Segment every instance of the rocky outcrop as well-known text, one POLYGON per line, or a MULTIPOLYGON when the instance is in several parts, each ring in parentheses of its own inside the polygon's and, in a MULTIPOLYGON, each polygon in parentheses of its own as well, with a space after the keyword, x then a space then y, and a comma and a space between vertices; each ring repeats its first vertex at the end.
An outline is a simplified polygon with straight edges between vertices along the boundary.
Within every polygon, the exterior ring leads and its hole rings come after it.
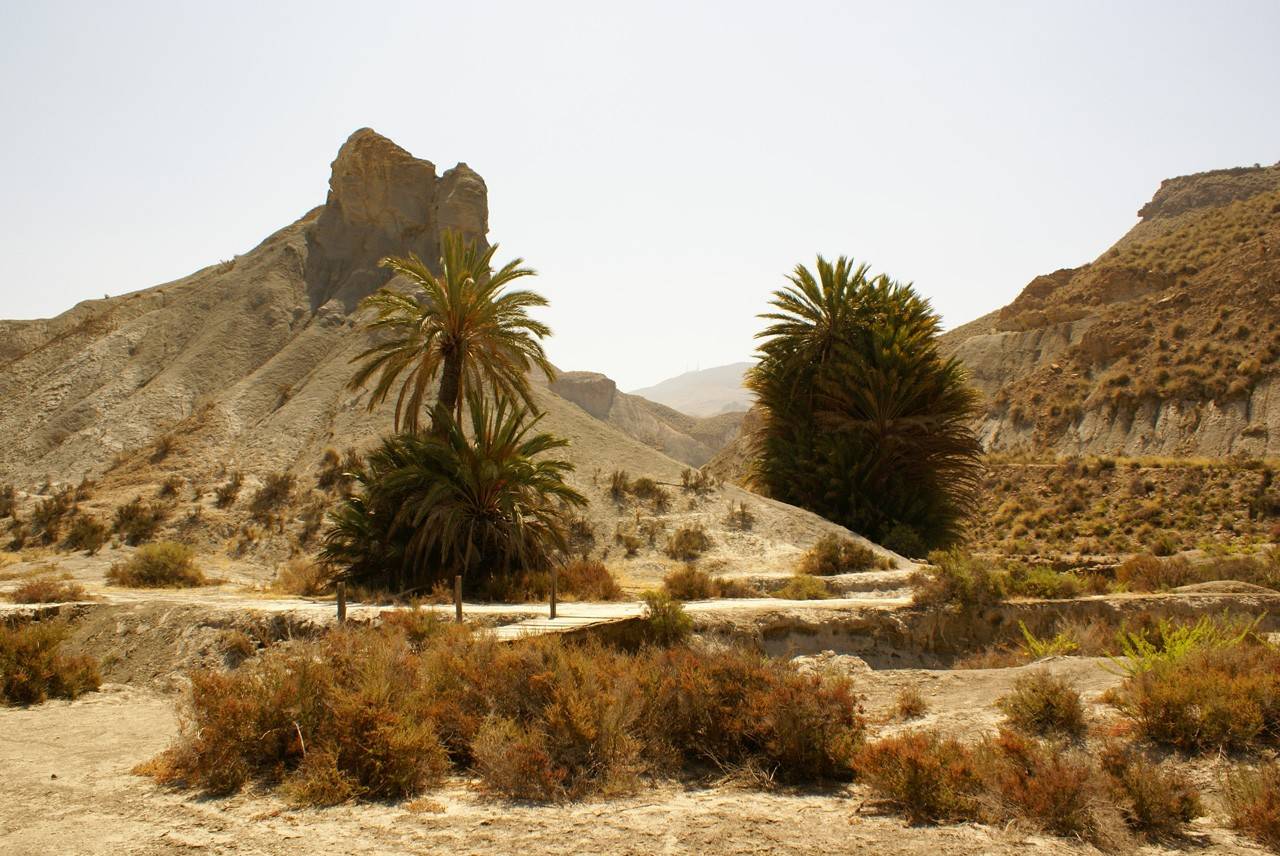
POLYGON ((1280 406, 1276 405, 1280 360, 1280 166, 1217 171, 1167 180, 1140 213, 1144 219, 1093 263, 1035 278, 1010 305, 944 335, 943 348, 963 361, 986 404, 975 428, 988 449, 1039 452, 1179 456, 1280 455, 1280 406))
POLYGON ((307 253, 304 277, 312 310, 336 299, 349 312, 359 300, 388 282, 389 273, 377 265, 383 256, 415 254, 433 268, 439 256, 440 236, 447 230, 457 230, 469 239, 484 242, 487 231, 487 191, 483 179, 463 163, 438 177, 433 163, 414 157, 393 142, 366 127, 352 134, 333 161, 327 201, 306 231, 307 253))
POLYGON ((550 384, 551 390, 563 398, 577 405, 597 419, 607 420, 617 393, 616 382, 600 373, 580 371, 559 373, 550 384))

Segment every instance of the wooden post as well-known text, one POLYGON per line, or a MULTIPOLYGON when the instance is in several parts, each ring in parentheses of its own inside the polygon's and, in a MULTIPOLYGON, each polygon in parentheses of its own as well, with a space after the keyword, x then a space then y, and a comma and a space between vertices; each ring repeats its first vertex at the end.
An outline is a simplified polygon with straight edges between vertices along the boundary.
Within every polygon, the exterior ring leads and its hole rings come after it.
POLYGON ((456 575, 454 581, 454 595, 456 623, 463 623, 462 577, 461 575, 456 575))
POLYGON ((337 583, 336 591, 337 595, 337 619, 339 624, 345 624, 347 608, 346 600, 345 583, 341 581, 337 583))
POLYGON ((557 593, 558 571, 558 566, 553 563, 551 571, 550 606, 550 617, 553 621, 557 615, 557 593))

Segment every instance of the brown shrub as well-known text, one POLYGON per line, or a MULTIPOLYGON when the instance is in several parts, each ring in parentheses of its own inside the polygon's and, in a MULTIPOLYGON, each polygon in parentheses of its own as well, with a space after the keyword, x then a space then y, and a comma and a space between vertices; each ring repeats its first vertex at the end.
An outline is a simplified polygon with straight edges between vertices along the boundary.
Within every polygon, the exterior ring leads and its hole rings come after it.
POLYGON ((1116 581, 1129 589, 1137 591, 1155 591, 1173 588, 1197 582, 1201 579, 1189 561, 1182 557, 1166 558, 1164 559, 1149 555, 1140 555, 1128 559, 1116 569, 1116 581))
POLYGON ((35 579, 25 582, 8 594, 13 603, 22 604, 64 603, 87 600, 86 590, 76 583, 46 579, 35 579))
POLYGON ((663 552, 670 558, 685 561, 690 561, 697 558, 710 547, 711 542, 703 527, 699 524, 689 524, 679 528, 670 536, 663 552))
POLYGON ((663 590, 673 598, 680 601, 703 600, 714 597, 714 582, 711 576, 691 561, 668 573, 663 580, 663 590))
POLYGON ((895 699, 894 710, 899 719, 906 720, 915 719, 924 715, 928 709, 927 701, 916 687, 904 687, 898 693, 895 699))
POLYGON ((976 820, 980 815, 981 782, 972 751, 952 738, 945 738, 933 732, 909 732, 880 740, 858 752, 855 766, 858 777, 870 787, 879 799, 905 814, 912 823, 976 820))
POLYGON ((280 507, 287 504, 292 495, 295 484, 295 477, 290 473, 286 472, 270 473, 265 478, 262 485, 255 493, 251 500, 249 510, 255 519, 263 520, 267 518, 280 507))
POLYGON ((1133 672, 1113 694, 1113 702, 1134 724, 1140 734, 1151 741, 1189 751, 1238 750, 1280 742, 1280 652, 1270 646, 1244 641, 1230 646, 1194 648, 1185 653, 1154 659, 1147 670, 1133 672))
POLYGON ((865 571, 881 567, 882 563, 873 550, 850 539, 841 537, 832 532, 823 536, 803 555, 797 568, 798 573, 826 576, 865 571))
POLYGON ((1026 733, 1041 736, 1056 734, 1074 738, 1082 736, 1085 730, 1084 710, 1079 693, 1066 678, 1054 676, 1042 668, 1016 678, 1012 692, 997 700, 997 705, 1005 714, 1011 726, 1026 733))
POLYGON ((557 571, 557 592, 564 597, 593 601, 614 601, 622 599, 623 593, 617 581, 604 563, 597 560, 578 558, 567 563, 557 571))
POLYGON ((250 782, 282 787, 292 800, 325 805, 348 799, 400 799, 437 784, 451 763, 476 772, 489 790, 509 796, 549 800, 613 793, 633 787, 638 774, 752 765, 794 782, 845 776, 864 726, 848 680, 801 675, 789 664, 739 650, 695 651, 684 646, 626 653, 595 644, 575 645, 549 636, 508 645, 453 625, 436 624, 414 645, 403 628, 420 622, 393 619, 376 628, 338 629, 316 641, 273 646, 235 671, 194 671, 179 740, 139 772, 213 793, 231 793, 250 782))
POLYGON ((131 587, 168 587, 179 588, 205 585, 207 581, 195 564, 193 551, 188 546, 174 542, 158 542, 140 547, 128 560, 113 564, 106 575, 106 580, 115 585, 131 587))
POLYGON ((90 555, 96 554, 106 543, 109 537, 109 530, 106 525, 94 518, 84 514, 77 514, 74 518, 62 546, 69 550, 84 550, 90 555))
POLYGON ((243 473, 236 471, 229 476, 227 481, 215 489, 215 503, 218 508, 228 508, 236 502, 243 484, 243 473))
POLYGON ((1143 757, 1131 747, 1111 743, 1104 747, 1100 755, 1101 768, 1108 778, 1111 792, 1129 828, 1153 839, 1170 838, 1183 832, 1186 824, 1203 812, 1198 791, 1188 778, 1172 766, 1156 764, 1143 757))
POLYGON ((323 594, 331 583, 331 573, 324 565, 306 556, 299 556, 288 560, 278 568, 271 587, 275 591, 305 597, 315 597, 323 594))
POLYGON ((114 516, 113 529, 129 545, 137 545, 152 539, 169 514, 163 506, 149 503, 144 503, 140 497, 136 497, 128 503, 117 508, 114 516))
POLYGON ((1224 798, 1233 828, 1261 844, 1274 850, 1280 851, 1280 763, 1273 762, 1252 770, 1239 768, 1227 778, 1224 790, 1224 798))
POLYGON ((66 656, 58 650, 69 632, 65 622, 30 622, 19 627, 0 626, 0 702, 12 705, 38 704, 49 698, 75 698, 84 693, 96 690, 100 684, 97 663, 91 656, 66 656))

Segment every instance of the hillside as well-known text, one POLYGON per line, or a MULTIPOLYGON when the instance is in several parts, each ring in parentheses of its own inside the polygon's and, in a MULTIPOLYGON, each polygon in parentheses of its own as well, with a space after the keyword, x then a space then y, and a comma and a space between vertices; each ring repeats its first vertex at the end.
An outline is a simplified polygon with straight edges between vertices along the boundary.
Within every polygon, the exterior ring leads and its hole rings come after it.
POLYGON ((1280 165, 1214 171, 1167 180, 1139 212, 1140 222, 1093 263, 1036 277, 1010 305, 945 334, 944 346, 964 361, 986 402, 978 430, 987 449, 1136 455, 1271 456, 1280 454, 1280 385, 1276 377, 1280 346, 1280 165))
MULTIPOLYGON (((19 513, 25 515, 59 483, 96 481, 81 509, 108 522, 117 508, 137 496, 162 507, 170 531, 209 549, 269 562, 314 545, 315 530, 334 497, 319 489, 316 476, 325 452, 365 449, 392 424, 389 407, 367 412, 367 391, 348 391, 352 358, 370 344, 355 307, 360 299, 388 281, 376 260, 390 252, 414 252, 431 261, 446 228, 483 240, 487 231, 487 192, 483 179, 463 163, 443 173, 366 128, 346 141, 333 164, 327 201, 237 258, 199 270, 188 277, 127 295, 82 303, 53 320, 0 322, 0 483, 18 486, 19 513), (255 491, 276 472, 294 476, 293 490, 278 510, 266 515, 248 509, 255 491), (224 508, 215 502, 213 490, 243 473, 241 497, 224 508)), ((597 553, 621 555, 615 541, 628 534, 644 536, 634 567, 662 568, 665 534, 685 524, 702 523, 713 536, 708 559, 729 570, 786 571, 800 551, 821 534, 838 528, 808 513, 729 487, 674 498, 665 509, 609 495, 610 474, 618 469, 666 483, 679 494, 683 465, 560 397, 535 377, 546 430, 571 439, 567 455, 578 467, 573 479, 593 500, 582 526, 597 553), (758 524, 752 530, 731 529, 726 522, 728 507, 745 502, 758 524)), ((682 424, 691 441, 710 444, 714 430, 655 404, 625 397, 629 420, 682 424)))
POLYGON ((687 372, 642 389, 632 390, 632 394, 696 417, 709 417, 728 412, 744 412, 752 405, 752 396, 742 385, 743 375, 754 363, 740 362, 727 365, 687 372))

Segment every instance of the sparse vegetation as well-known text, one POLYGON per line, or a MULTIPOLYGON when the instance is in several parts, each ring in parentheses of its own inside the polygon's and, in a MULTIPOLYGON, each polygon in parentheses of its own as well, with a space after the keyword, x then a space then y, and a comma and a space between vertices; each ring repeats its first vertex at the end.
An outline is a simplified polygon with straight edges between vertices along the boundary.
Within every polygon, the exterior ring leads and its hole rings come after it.
POLYGON ((884 566, 873 550, 850 539, 834 534, 825 534, 802 556, 797 569, 799 573, 827 576, 865 571, 880 568, 884 566))
POLYGON ((24 583, 9 593, 9 599, 14 603, 25 604, 63 603, 87 600, 86 590, 81 585, 63 580, 33 579, 24 583))
POLYGON ((1255 841, 1273 850, 1280 851, 1280 763, 1273 761, 1253 769, 1239 768, 1227 777, 1224 789, 1225 800, 1231 823, 1234 828, 1255 841))
POLYGON ((729 529, 740 531, 748 531, 753 528, 755 521, 755 516, 747 507, 745 502, 740 500, 736 508, 731 504, 725 522, 729 529))
POLYGON ((928 711, 928 705, 922 693, 915 687, 904 687, 896 695, 894 705, 894 711, 898 718, 905 720, 915 719, 923 716, 928 711))
POLYGON ((0 702, 11 705, 26 705, 39 704, 50 698, 75 698, 84 693, 96 690, 100 683, 97 663, 92 657, 63 654, 59 649, 69 633, 65 622, 40 621, 24 624, 16 627, 0 624, 0 702))
POLYGON ((110 531, 106 525, 95 518, 83 513, 78 513, 74 518, 67 534, 63 542, 63 548, 70 550, 82 550, 91 555, 95 554, 108 542, 110 531))
POLYGON ((227 481, 215 488, 215 503, 218 508, 227 508, 233 506, 237 499, 243 484, 243 474, 238 471, 233 471, 228 478, 227 481))
POLYGON ((593 645, 572 646, 550 637, 506 646, 484 635, 438 624, 414 643, 393 623, 379 628, 334 631, 319 641, 271 647, 233 671, 194 671, 181 736, 173 746, 139 770, 161 780, 226 795, 251 782, 280 785, 292 800, 313 805, 348 799, 401 799, 435 786, 451 768, 472 770, 488 791, 542 802, 633 790, 640 774, 664 775, 754 764, 788 782, 846 778, 864 727, 852 686, 846 680, 801 675, 788 665, 736 649, 705 653, 681 646, 624 653, 593 645))
POLYGON ((262 521, 268 519, 283 506, 288 504, 292 496, 296 481, 294 476, 287 472, 270 473, 264 478, 262 486, 256 491, 250 502, 249 510, 255 519, 262 521))
POLYGON ((140 547, 126 561, 114 563, 105 576, 110 584, 129 587, 170 588, 191 587, 205 585, 207 581, 195 563, 194 554, 190 547, 176 542, 158 542, 140 547))
POLYGON ((164 506, 145 502, 140 497, 136 497, 128 503, 117 508, 114 516, 113 531, 120 536, 126 544, 137 545, 152 539, 169 515, 164 506))
POLYGON ((687 562, 696 559, 711 547, 710 539, 702 525, 694 523, 684 525, 679 528, 670 536, 664 549, 665 554, 670 558, 687 562))
POLYGON ((998 700, 997 705, 1004 713, 1010 726, 1026 733, 1038 736, 1056 735, 1072 738, 1080 738, 1085 732, 1084 710, 1079 693, 1068 680, 1053 675, 1046 671, 1038 670, 1019 677, 1010 693, 998 700))

